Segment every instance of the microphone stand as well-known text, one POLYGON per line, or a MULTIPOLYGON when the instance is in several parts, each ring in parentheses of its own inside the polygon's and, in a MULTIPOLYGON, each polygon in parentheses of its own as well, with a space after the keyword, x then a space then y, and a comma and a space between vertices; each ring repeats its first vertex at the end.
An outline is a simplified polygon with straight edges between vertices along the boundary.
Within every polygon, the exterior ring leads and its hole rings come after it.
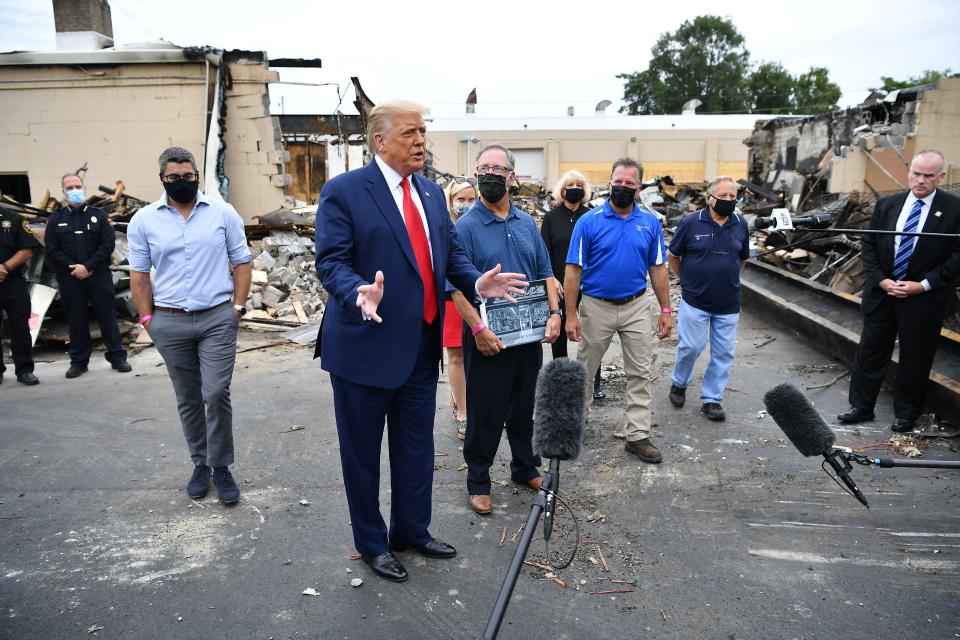
POLYGON ((560 474, 559 467, 559 460, 553 459, 549 461, 548 470, 544 477, 541 487, 533 501, 528 519, 495 603, 483 635, 483 640, 494 640, 497 636, 521 569, 526 556, 540 516, 546 512, 544 524, 544 539, 549 540, 552 532, 553 516, 556 506, 556 494, 559 489, 560 474))
POLYGON ((876 466, 882 468, 907 467, 914 468, 931 468, 960 470, 960 461, 947 461, 883 458, 873 458, 852 452, 848 447, 835 447, 823 454, 825 459, 857 499, 869 509, 867 501, 849 476, 849 472, 852 471, 851 461, 866 466, 876 466))

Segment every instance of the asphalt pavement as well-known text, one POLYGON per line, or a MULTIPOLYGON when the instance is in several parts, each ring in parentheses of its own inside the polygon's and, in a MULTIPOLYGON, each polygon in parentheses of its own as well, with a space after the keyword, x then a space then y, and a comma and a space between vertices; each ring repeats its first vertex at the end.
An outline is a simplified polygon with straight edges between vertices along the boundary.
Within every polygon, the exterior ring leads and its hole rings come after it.
MULTIPOLYGON (((0 396, 0 638, 448 639, 480 638, 535 494, 510 482, 506 439, 493 471, 495 512, 483 518, 466 507, 465 471, 444 381, 437 390, 436 463, 432 533, 459 549, 454 560, 426 560, 408 551, 400 555, 411 575, 405 584, 378 579, 354 555, 342 482, 329 380, 307 347, 277 343, 277 334, 244 331, 239 348, 268 345, 239 354, 233 386, 237 462, 233 469, 243 494, 237 506, 221 506, 214 495, 192 502, 184 491, 191 469, 169 380, 154 349, 132 356, 133 374, 116 374, 97 354, 88 374, 66 381, 64 360, 37 365, 40 386, 24 387, 7 374, 0 396)), ((554 570, 528 565, 520 576, 499 637, 523 639, 676 638, 680 639, 960 638, 960 474, 948 471, 857 467, 853 475, 872 507, 866 510, 821 470, 819 460, 801 457, 763 410, 762 393, 779 382, 790 381, 806 392, 828 421, 847 406, 845 368, 770 319, 743 313, 737 357, 724 405, 727 422, 711 423, 698 413, 698 381, 691 385, 686 408, 674 409, 666 399, 675 339, 656 345, 653 440, 664 452, 663 464, 647 465, 623 451, 624 381, 616 343, 605 360, 605 399, 594 405, 581 457, 563 465, 561 488, 569 508, 560 511, 550 549, 553 561, 574 550, 576 514, 581 543, 569 568, 554 570)), ((837 430, 838 442, 884 455, 892 414, 890 393, 882 393, 877 422, 837 430)), ((959 459, 957 438, 921 442, 925 459, 959 459)), ((527 558, 545 567, 548 557, 538 532, 527 558)), ((381 502, 385 514, 389 508, 388 461, 384 448, 381 502)))

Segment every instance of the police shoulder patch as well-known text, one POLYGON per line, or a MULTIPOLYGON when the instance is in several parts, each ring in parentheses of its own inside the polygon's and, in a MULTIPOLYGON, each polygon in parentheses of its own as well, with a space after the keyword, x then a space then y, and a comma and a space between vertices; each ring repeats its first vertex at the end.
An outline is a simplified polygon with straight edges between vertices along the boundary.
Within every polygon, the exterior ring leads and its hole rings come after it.
POLYGON ((0 224, 4 229, 8 229, 12 228, 13 224, 12 221, 8 220, 3 220, 0 224))

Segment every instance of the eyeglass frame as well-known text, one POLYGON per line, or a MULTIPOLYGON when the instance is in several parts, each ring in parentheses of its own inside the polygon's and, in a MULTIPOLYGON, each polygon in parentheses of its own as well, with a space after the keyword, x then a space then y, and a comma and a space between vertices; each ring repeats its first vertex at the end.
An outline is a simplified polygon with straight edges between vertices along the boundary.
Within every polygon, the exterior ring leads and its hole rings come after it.
POLYGON ((506 177, 513 173, 514 169, 497 165, 480 165, 475 168, 478 175, 482 174, 491 173, 505 177, 506 177))
POLYGON ((174 174, 166 175, 163 173, 159 174, 161 181, 169 184, 183 181, 190 183, 198 182, 200 176, 196 173, 191 172, 184 174, 174 174), (188 178, 188 176, 193 176, 192 178, 188 178))

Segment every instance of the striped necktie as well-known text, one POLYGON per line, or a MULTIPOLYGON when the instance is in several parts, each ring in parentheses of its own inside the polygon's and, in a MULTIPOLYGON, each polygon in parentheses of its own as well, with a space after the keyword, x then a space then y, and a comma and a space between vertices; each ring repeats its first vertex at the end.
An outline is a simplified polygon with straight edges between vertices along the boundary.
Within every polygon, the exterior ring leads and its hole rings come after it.
MULTIPOLYGON (((895 256, 893 268, 893 274, 896 280, 903 280, 906 276, 909 263, 916 241, 916 236, 901 236, 899 248, 895 256)), ((919 224, 921 211, 924 204, 922 200, 917 200, 914 204, 904 226, 903 231, 910 233, 917 231, 919 224)))

